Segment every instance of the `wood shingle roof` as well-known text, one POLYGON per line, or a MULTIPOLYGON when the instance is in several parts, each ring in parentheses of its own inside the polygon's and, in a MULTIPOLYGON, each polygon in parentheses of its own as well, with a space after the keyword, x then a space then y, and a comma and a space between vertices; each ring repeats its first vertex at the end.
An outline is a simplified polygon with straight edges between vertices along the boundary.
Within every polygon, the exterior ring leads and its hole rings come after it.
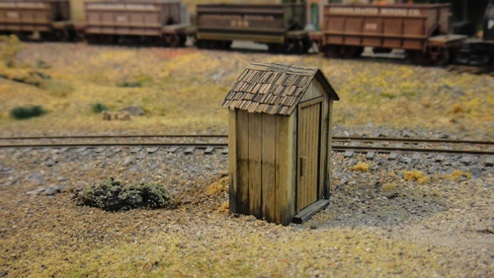
POLYGON ((262 113, 282 115, 291 115, 313 78, 317 78, 324 88, 329 97, 336 101, 340 99, 333 89, 324 75, 318 68, 276 64, 251 63, 240 75, 223 101, 222 106, 229 109, 238 109, 247 111, 250 113, 262 113))

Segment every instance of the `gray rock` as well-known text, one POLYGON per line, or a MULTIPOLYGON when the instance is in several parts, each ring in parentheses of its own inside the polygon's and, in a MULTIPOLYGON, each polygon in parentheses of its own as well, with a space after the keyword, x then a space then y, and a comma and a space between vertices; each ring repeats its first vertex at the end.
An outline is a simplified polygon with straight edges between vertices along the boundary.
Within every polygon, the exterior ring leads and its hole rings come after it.
POLYGON ((35 185, 41 185, 45 180, 45 176, 42 174, 32 174, 25 179, 35 185))
POLYGON ((152 148, 147 148, 147 152, 150 153, 154 153, 159 150, 159 147, 150 147, 152 148))
POLYGON ((45 191, 47 189, 44 187, 40 187, 40 188, 30 191, 26 192, 27 195, 38 195, 45 191))
POLYGON ((59 182, 63 182, 68 181, 68 178, 64 177, 58 177, 57 180, 59 182))
POLYGON ((489 156, 485 161, 485 166, 490 167, 494 166, 494 156, 489 156))
POLYGON ((468 156, 463 156, 460 161, 463 165, 470 165, 472 161, 470 157, 468 156))
POLYGON ((143 108, 138 105, 133 105, 126 107, 121 110, 121 111, 125 111, 129 113, 132 116, 141 116, 145 114, 145 112, 143 108))
POLYGON ((1 271, 0 272, 0 277, 6 277, 8 275, 8 271, 7 270, 3 270, 1 271))
POLYGON ((135 164, 135 158, 131 156, 127 156, 123 161, 122 165, 124 166, 128 166, 132 164, 135 164))
POLYGON ((63 187, 58 185, 56 186, 51 186, 44 191, 44 194, 48 196, 52 196, 58 193, 60 193, 63 188, 63 187))

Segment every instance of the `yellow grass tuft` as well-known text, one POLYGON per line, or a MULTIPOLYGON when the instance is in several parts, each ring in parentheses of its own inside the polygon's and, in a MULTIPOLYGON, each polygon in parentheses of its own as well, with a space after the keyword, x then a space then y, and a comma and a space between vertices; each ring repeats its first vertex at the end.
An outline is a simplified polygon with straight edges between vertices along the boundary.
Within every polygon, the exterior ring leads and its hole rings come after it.
POLYGON ((212 184, 208 186, 206 190, 206 194, 210 196, 221 194, 227 191, 228 189, 228 177, 224 177, 212 183, 212 184))
POLYGON ((229 202, 226 202, 222 203, 218 209, 219 212, 229 212, 229 202))
POLYGON ((465 109, 463 105, 457 103, 453 105, 451 109, 451 112, 455 114, 460 113, 464 113, 465 111, 465 109))
POLYGON ((471 173, 462 171, 460 170, 454 170, 451 174, 445 175, 443 177, 444 179, 449 180, 455 181, 461 178, 461 177, 465 177, 466 179, 470 179, 471 177, 471 173))
POLYGON ((423 184, 429 181, 430 179, 426 174, 420 171, 416 170, 411 170, 413 171, 405 171, 404 174, 404 179, 407 181, 416 181, 420 184, 423 184))
POLYGON ((382 185, 382 190, 385 191, 391 191, 396 189, 396 185, 391 183, 387 183, 382 185))
POLYGON ((353 171, 368 172, 369 168, 369 164, 364 162, 359 162, 358 164, 354 165, 352 169, 353 171))

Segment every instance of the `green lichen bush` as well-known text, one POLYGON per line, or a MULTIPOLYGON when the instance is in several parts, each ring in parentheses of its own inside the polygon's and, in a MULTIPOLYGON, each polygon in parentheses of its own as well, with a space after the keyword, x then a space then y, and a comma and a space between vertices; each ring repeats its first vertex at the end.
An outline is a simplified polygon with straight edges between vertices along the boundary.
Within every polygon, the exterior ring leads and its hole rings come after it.
POLYGON ((171 199, 167 190, 161 185, 157 183, 141 183, 134 185, 127 185, 113 178, 111 178, 92 186, 86 190, 79 192, 74 195, 74 199, 78 205, 83 205, 100 208, 106 211, 110 211, 114 212, 119 211, 124 211, 132 209, 141 208, 157 209, 162 208, 173 208, 174 204, 171 199))
POLYGON ((45 111, 42 106, 38 106, 20 107, 20 106, 12 109, 10 112, 11 117, 20 120, 28 119, 33 117, 37 117, 41 116, 46 113, 46 109, 45 111))
POLYGON ((104 104, 100 103, 96 103, 91 105, 91 110, 95 113, 100 113, 104 111, 107 111, 108 109, 108 107, 104 104))

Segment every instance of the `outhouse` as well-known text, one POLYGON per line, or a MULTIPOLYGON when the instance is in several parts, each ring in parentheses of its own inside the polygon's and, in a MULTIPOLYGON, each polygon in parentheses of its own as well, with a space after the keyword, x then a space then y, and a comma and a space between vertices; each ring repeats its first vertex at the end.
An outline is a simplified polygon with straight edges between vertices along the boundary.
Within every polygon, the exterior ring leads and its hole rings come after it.
POLYGON ((315 213, 329 204, 329 196, 332 113, 333 101, 340 99, 322 72, 318 68, 276 64, 251 63, 240 75, 222 102, 222 106, 229 109, 229 203, 231 212, 249 215, 272 222, 287 225, 292 221, 302 223, 315 213))

